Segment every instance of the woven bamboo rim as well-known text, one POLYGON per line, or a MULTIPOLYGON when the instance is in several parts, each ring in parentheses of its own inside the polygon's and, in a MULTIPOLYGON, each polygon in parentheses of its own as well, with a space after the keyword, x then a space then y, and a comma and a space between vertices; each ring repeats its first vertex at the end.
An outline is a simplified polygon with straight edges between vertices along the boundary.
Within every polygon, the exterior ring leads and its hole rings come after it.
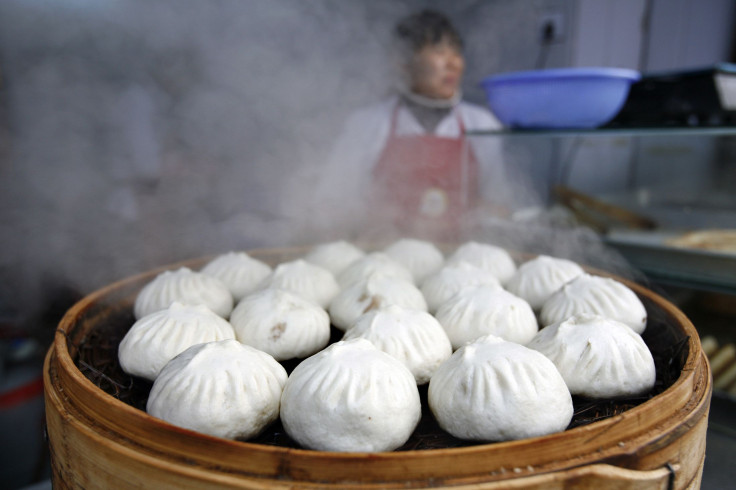
MULTIPOLYGON (((662 470, 671 458, 669 454, 660 456, 661 448, 683 437, 696 425, 707 420, 711 389, 710 371, 695 328, 683 313, 656 293, 622 278, 618 279, 646 299, 688 338, 688 354, 679 378, 662 393, 620 415, 555 434, 536 438, 447 449, 435 449, 372 454, 327 452, 271 446, 216 438, 177 427, 155 418, 105 393, 82 374, 73 361, 75 340, 91 326, 75 322, 97 305, 111 300, 132 302, 140 287, 161 271, 184 265, 194 267, 203 263, 205 258, 167 266, 114 283, 88 296, 72 307, 62 320, 46 360, 45 381, 48 400, 62 405, 81 430, 116 444, 132 458, 141 458, 151 464, 171 465, 181 471, 205 469, 216 480, 240 482, 264 479, 275 483, 298 482, 305 485, 330 485, 371 487, 402 486, 411 481, 458 485, 518 479, 546 473, 603 463, 627 470, 679 471, 690 480, 702 465, 702 458, 676 462, 674 468, 662 470)), ((248 252, 266 262, 296 253, 291 248, 248 252)), ((704 447, 704 429, 701 437, 691 443, 704 447)))

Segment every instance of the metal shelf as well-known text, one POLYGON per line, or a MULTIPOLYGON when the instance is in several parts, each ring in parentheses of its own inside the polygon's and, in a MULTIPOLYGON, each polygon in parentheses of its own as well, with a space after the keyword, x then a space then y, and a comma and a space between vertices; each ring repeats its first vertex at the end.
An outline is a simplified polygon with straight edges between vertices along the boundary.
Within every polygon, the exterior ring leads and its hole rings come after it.
POLYGON ((559 129, 512 129, 490 130, 474 130, 466 132, 466 136, 472 137, 477 136, 492 136, 515 137, 519 136, 549 138, 559 138, 581 136, 602 137, 631 136, 629 137, 651 136, 736 136, 736 126, 716 126, 714 127, 667 127, 603 128, 559 129))
MULTIPOLYGON (((619 252, 630 264, 656 282, 692 289, 736 295, 736 255, 709 253, 697 250, 675 249, 652 241, 660 233, 671 231, 666 228, 650 232, 642 232, 640 236, 626 240, 619 236, 600 235, 601 240, 609 247, 619 252)), ((630 138, 639 145, 641 138, 652 137, 671 138, 674 143, 686 138, 708 138, 736 136, 736 126, 707 126, 679 127, 612 127, 581 129, 505 129, 490 131, 467 131, 469 139, 490 137, 508 139, 524 144, 547 140, 552 144, 547 162, 550 166, 550 175, 564 182, 570 171, 570 164, 581 142, 587 139, 620 138, 630 138), (563 152, 568 137, 572 145, 563 152)), ((636 210, 644 215, 650 215, 652 208, 636 210)), ((692 216, 692 207, 687 207, 688 216, 692 216)), ((631 207, 623 203, 616 203, 627 209, 631 207)), ((692 227, 686 226, 680 231, 684 231, 692 227)))

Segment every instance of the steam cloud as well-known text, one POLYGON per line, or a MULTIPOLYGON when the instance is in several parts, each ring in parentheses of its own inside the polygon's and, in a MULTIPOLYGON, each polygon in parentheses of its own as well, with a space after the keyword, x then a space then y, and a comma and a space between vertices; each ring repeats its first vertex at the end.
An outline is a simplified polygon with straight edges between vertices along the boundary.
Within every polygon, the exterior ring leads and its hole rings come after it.
POLYGON ((355 2, 185 1, 41 1, 7 1, 0 6, 1 51, 6 113, 10 133, 2 170, 3 274, 23 292, 15 300, 37 301, 45 283, 64 282, 85 292, 112 280, 163 263, 233 248, 288 244, 297 238, 289 235, 293 225, 281 194, 281 183, 305 166, 319 166, 329 137, 350 108, 380 97, 386 78, 382 65, 384 32, 406 9, 389 8, 389 1, 370 8, 355 2))
MULTIPOLYGON (((398 17, 438 2, 380 0, 375 2, 234 0, 97 1, 89 0, 7 0, 0 4, 0 68, 3 79, 1 113, 9 133, 2 137, 0 180, 0 240, 3 308, 31 312, 61 285, 84 293, 125 276, 182 259, 238 249, 310 242, 309 225, 331 221, 330 208, 304 214, 302 204, 318 202, 309 192, 314 179, 332 178, 321 173, 330 142, 351 110, 379 99, 389 90, 390 69, 386 63, 385 39, 398 17)), ((498 72, 499 50, 493 46, 479 52, 480 36, 489 30, 471 14, 488 10, 482 3, 469 1, 455 4, 456 13, 474 28, 469 55, 480 60, 470 72, 465 93, 477 99, 479 71, 498 72)), ((493 21, 512 30, 515 21, 493 21)), ((501 3, 503 14, 512 2, 501 3)))

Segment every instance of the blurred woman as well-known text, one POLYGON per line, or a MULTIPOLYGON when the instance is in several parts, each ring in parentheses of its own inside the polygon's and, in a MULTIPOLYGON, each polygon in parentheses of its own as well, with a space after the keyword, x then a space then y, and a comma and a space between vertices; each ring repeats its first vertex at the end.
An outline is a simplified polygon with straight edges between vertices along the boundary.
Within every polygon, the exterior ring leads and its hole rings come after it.
POLYGON ((447 17, 437 11, 425 10, 399 21, 394 31, 395 64, 400 74, 395 94, 376 104, 358 111, 348 120, 333 152, 334 165, 341 168, 348 178, 355 179, 351 199, 366 206, 365 211, 374 226, 378 223, 391 224, 401 232, 429 238, 456 238, 469 212, 478 205, 480 195, 478 149, 466 139, 464 133, 470 130, 491 130, 501 128, 498 120, 485 108, 462 100, 461 84, 465 66, 462 39, 447 17))

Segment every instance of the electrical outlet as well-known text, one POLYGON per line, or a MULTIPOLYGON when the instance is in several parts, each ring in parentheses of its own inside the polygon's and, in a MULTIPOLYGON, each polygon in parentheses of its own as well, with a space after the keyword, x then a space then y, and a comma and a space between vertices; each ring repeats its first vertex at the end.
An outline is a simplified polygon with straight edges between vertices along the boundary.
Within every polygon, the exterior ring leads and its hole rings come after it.
POLYGON ((538 39, 541 44, 561 43, 564 39, 565 22, 564 14, 560 12, 543 12, 538 16, 537 31, 538 39))

